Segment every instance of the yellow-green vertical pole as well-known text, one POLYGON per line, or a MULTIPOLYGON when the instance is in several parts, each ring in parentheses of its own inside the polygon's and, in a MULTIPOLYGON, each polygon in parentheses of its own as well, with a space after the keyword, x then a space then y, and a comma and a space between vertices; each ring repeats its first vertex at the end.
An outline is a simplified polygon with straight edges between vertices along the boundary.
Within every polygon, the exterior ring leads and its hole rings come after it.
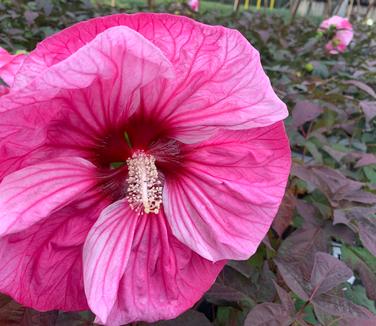
POLYGON ((249 8, 249 0, 245 0, 244 7, 245 10, 248 10, 249 8))
POLYGON ((270 9, 273 10, 275 5, 275 0, 271 0, 270 5, 270 9))
POLYGON ((257 10, 260 10, 261 6, 261 0, 257 0, 257 5, 256 3, 257 10))

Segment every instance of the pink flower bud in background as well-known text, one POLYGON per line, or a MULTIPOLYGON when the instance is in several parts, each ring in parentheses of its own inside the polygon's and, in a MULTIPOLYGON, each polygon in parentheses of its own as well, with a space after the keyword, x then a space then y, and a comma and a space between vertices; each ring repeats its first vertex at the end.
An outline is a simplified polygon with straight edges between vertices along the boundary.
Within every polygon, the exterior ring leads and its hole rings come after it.
POLYGON ((188 4, 191 9, 196 12, 200 11, 199 10, 200 5, 200 1, 198 0, 188 0, 188 4))
POLYGON ((334 35, 326 45, 325 48, 329 53, 334 54, 343 53, 351 41, 353 37, 353 28, 351 24, 347 18, 343 18, 338 16, 335 16, 323 21, 320 26, 320 29, 326 31, 330 31, 331 28, 334 28, 334 35))

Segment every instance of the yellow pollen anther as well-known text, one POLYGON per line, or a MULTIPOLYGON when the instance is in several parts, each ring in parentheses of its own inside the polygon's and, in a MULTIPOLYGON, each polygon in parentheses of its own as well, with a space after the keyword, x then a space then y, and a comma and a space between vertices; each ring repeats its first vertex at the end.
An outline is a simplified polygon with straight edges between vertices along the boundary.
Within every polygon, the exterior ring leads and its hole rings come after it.
POLYGON ((151 155, 147 154, 142 151, 135 152, 127 161, 128 171, 128 176, 127 180, 128 184, 127 193, 127 199, 130 207, 142 215, 142 208, 145 213, 159 213, 160 206, 162 202, 162 185, 158 178, 158 172, 155 163, 155 158, 151 155))

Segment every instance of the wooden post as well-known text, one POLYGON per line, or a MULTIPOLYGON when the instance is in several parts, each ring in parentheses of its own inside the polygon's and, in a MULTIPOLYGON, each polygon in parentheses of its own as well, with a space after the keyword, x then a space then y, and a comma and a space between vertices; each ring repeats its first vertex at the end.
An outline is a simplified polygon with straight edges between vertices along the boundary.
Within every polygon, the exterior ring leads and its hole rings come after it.
POLYGON ((310 13, 312 8, 313 2, 313 0, 310 0, 309 3, 307 10, 305 14, 305 16, 309 16, 310 13))
POLYGON ((332 8, 332 2, 331 0, 327 0, 326 4, 325 5, 324 13, 324 17, 327 18, 331 16, 332 8))
POLYGON ((238 12, 240 4, 240 0, 234 0, 233 9, 234 12, 238 12))
POLYGON ((154 0, 148 0, 148 9, 151 10, 154 8, 154 0))
POLYGON ((296 15, 299 7, 301 3, 301 0, 296 0, 293 4, 292 8, 291 9, 291 22, 294 21, 296 15))
POLYGON ((350 18, 352 12, 354 0, 350 0, 350 3, 348 7, 347 16, 346 14, 347 18, 351 19, 350 18))
POLYGON ((375 0, 370 0, 369 4, 367 8, 366 14, 365 15, 366 20, 370 15, 374 6, 375 0))

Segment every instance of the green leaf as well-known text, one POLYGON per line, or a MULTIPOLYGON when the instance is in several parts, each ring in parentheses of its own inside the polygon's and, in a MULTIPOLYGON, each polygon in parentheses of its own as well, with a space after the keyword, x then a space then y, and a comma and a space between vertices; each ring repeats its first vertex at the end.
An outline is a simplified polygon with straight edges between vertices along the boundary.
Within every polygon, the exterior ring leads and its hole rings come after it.
POLYGON ((305 146, 312 155, 316 162, 321 164, 323 163, 323 159, 322 155, 319 151, 317 146, 310 140, 305 143, 305 146))
POLYGON ((123 135, 124 135, 124 138, 127 143, 130 149, 131 147, 132 149, 132 145, 128 132, 125 131, 123 135))
POLYGON ((343 244, 342 249, 342 258, 348 266, 357 272, 363 283, 366 289, 367 295, 371 300, 376 300, 376 290, 375 286, 376 282, 376 257, 372 255, 369 251, 364 248, 358 247, 351 247, 343 244))
POLYGON ((352 288, 350 284, 348 284, 347 283, 345 292, 344 292, 346 297, 354 303, 362 306, 366 308, 372 312, 376 314, 376 311, 375 302, 367 297, 365 288, 363 286, 359 285, 352 286, 352 288))
POLYGON ((113 162, 110 164, 111 168, 115 169, 121 167, 126 163, 124 162, 113 162))
POLYGON ((368 166, 364 167, 363 166, 363 171, 367 178, 371 183, 376 184, 376 172, 375 168, 368 166))
POLYGON ((315 316, 314 312, 313 307, 312 305, 309 305, 304 308, 304 313, 305 315, 304 320, 310 324, 315 325, 319 324, 315 316))

